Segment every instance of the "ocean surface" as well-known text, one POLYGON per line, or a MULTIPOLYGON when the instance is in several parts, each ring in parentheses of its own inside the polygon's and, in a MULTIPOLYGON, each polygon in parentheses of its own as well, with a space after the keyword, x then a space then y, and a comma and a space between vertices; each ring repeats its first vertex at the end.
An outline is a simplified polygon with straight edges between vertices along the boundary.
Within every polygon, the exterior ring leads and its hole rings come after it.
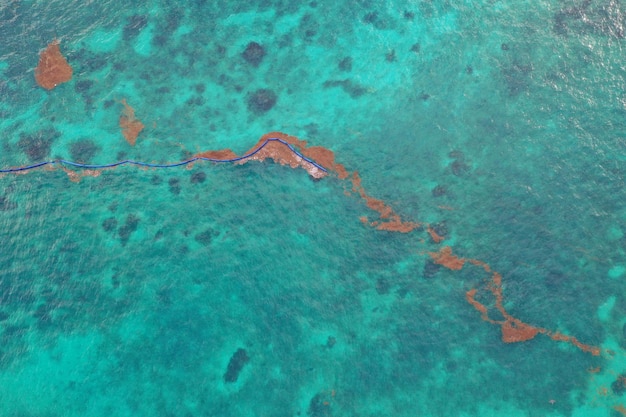
POLYGON ((616 0, 292 1, 18 1, 0 0, 0 169, 62 159, 99 165, 127 159, 160 163, 183 161, 198 152, 228 148, 241 155, 269 131, 280 131, 334 151, 337 162, 359 174, 367 194, 388 204, 404 220, 424 225, 406 234, 376 229, 377 213, 335 173, 315 181, 304 171, 268 161, 242 164, 198 162, 186 167, 157 169, 123 166, 75 181, 57 165, 0 176, 0 416, 336 416, 626 416, 626 139, 626 3, 616 0), (49 91, 39 86, 34 77, 40 53, 55 39, 73 71, 72 78, 49 91), (119 124, 126 100, 144 126, 133 147, 125 140, 119 124), (507 314, 541 332, 518 342, 506 339, 507 314), (436 262, 445 249, 466 262, 459 269, 436 262))

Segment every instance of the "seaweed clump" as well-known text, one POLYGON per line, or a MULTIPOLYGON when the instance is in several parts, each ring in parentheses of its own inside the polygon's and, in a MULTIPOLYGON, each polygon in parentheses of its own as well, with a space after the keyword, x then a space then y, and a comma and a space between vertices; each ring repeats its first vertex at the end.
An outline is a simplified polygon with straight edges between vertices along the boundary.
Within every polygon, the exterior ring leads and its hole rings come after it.
POLYGON ((63 55, 61 54, 58 40, 55 40, 49 44, 45 50, 41 52, 39 62, 35 70, 35 79, 38 85, 48 90, 51 90, 59 84, 69 81, 72 76, 73 70, 63 55))
POLYGON ((127 103, 125 99, 122 99, 121 103, 124 107, 122 114, 119 119, 119 125, 122 129, 122 133, 124 137, 131 146, 135 145, 137 137, 144 128, 145 127, 143 123, 135 117, 135 112, 133 108, 129 105, 127 103))

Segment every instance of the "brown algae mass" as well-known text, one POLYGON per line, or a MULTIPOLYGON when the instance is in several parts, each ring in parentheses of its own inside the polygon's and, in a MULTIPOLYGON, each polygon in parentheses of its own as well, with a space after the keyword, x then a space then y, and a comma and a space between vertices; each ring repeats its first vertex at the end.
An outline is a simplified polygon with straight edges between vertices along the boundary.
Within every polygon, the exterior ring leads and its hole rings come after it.
POLYGON ((64 56, 61 54, 58 40, 54 40, 48 45, 46 49, 41 52, 39 62, 35 70, 35 79, 38 85, 48 90, 51 90, 59 84, 69 81, 71 79, 73 71, 64 56))
MULTIPOLYGON (((312 178, 319 179, 334 173, 338 180, 349 180, 351 187, 343 192, 347 195, 357 194, 364 202, 366 207, 377 214, 378 220, 370 222, 366 216, 360 216, 359 220, 365 225, 389 232, 409 233, 417 229, 423 229, 435 245, 444 239, 434 228, 427 224, 422 228, 421 223, 403 220, 389 204, 368 194, 357 171, 350 172, 342 165, 336 162, 334 153, 327 148, 316 146, 309 147, 307 142, 280 132, 271 132, 262 136, 257 143, 243 155, 251 155, 233 163, 244 164, 251 160, 262 161, 270 159, 279 164, 306 170, 312 178)), ((481 260, 460 257, 454 254, 451 246, 443 246, 436 252, 428 252, 433 263, 457 272, 467 266, 481 268, 489 277, 481 288, 472 288, 465 292, 466 301, 479 313, 482 320, 500 327, 501 339, 504 343, 518 343, 534 339, 538 334, 542 334, 557 342, 565 342, 583 351, 596 356, 601 354, 601 348, 582 343, 575 337, 526 323, 510 314, 505 308, 502 280, 502 276, 481 260)), ((133 108, 123 100, 124 109, 120 121, 124 137, 133 146, 137 136, 144 126, 135 116, 133 108)), ((231 161, 240 157, 230 149, 204 151, 193 155, 219 161, 231 161)), ((72 181, 77 181, 86 176, 98 176, 101 170, 91 169, 80 173, 62 167, 72 181)), ((28 171, 17 171, 17 175, 28 171)), ((51 165, 45 169, 54 169, 51 165)))
MULTIPOLYGON (((288 145, 291 145, 307 158, 314 160, 321 166, 332 169, 333 165, 329 163, 328 157, 321 160, 314 157, 310 154, 318 151, 306 149, 306 142, 285 134, 278 132, 272 132, 262 136, 254 146, 244 153, 244 155, 255 153, 251 157, 238 161, 237 164, 244 164, 252 160, 261 162, 270 159, 277 163, 295 168, 299 167, 305 169, 312 178, 319 179, 325 177, 327 173, 294 152, 288 145), (279 141, 270 139, 281 139, 279 141)), ((211 150, 198 153, 193 156, 198 157, 220 160, 231 160, 239 156, 229 149, 222 150, 211 150)))
POLYGON ((462 269, 465 262, 465 260, 456 256, 452 254, 452 250, 449 246, 445 246, 438 252, 433 253, 429 253, 434 262, 447 268, 453 270, 458 270, 462 269))
POLYGON ((129 106, 124 98, 121 102, 124 107, 122 114, 119 120, 119 125, 122 129, 122 133, 127 142, 132 146, 134 146, 136 142, 137 137, 144 128, 143 123, 136 118, 134 109, 130 105, 129 106))

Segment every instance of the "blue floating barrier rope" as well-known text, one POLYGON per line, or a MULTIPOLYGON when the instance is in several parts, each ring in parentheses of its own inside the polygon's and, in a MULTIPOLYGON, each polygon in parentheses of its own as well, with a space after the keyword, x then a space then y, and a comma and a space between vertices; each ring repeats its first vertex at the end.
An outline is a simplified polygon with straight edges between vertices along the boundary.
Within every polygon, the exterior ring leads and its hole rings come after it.
POLYGON ((30 165, 12 168, 0 169, 0 173, 11 173, 32 170, 47 165, 52 165, 59 164, 88 169, 102 169, 111 168, 123 165, 134 165, 152 168, 172 168, 187 165, 196 161, 200 160, 219 163, 234 162, 240 161, 252 157, 267 145, 271 141, 277 141, 285 145, 296 155, 327 174, 328 170, 311 159, 303 155, 299 152, 289 143, 279 138, 267 138, 262 145, 251 152, 242 156, 230 159, 218 159, 202 157, 196 157, 180 162, 165 164, 148 163, 142 161, 126 160, 108 164, 84 164, 72 161, 62 159, 56 160, 46 161, 30 165))

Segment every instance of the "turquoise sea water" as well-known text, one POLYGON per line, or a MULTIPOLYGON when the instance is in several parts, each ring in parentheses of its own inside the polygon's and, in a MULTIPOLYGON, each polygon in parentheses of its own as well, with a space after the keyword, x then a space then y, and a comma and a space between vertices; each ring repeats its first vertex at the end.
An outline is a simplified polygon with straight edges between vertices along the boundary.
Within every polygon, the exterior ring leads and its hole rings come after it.
POLYGON ((227 148, 243 154, 267 131, 281 131, 334 151, 339 162, 359 172, 368 193, 389 203, 403 219, 434 224, 447 239, 437 246, 423 230, 405 234, 378 231, 358 221, 375 215, 336 175, 312 182, 306 172, 267 162, 241 165, 198 163, 190 169, 147 170, 124 166, 74 184, 61 169, 0 176, 0 416, 618 416, 626 413, 626 384, 619 376, 626 372, 626 221, 624 179, 626 164, 626 70, 624 62, 626 7, 618 1, 411 1, 299 2, 277 0, 258 2, 139 2, 0 1, 0 90, 1 168, 58 158, 103 164, 127 158, 174 163, 198 151, 227 148), (490 276, 470 265, 458 271, 434 267, 428 253, 436 251, 448 244, 457 255, 484 261, 502 275, 506 311, 529 324, 564 333, 603 350, 599 357, 541 335, 524 343, 503 344, 499 327, 486 323, 464 297, 468 289, 484 288, 490 276), (39 53, 56 37, 74 72, 72 80, 48 92, 37 86, 33 75, 39 53), (146 127, 133 148, 125 141, 117 124, 126 99, 146 127), (268 111, 253 110, 249 98, 259 89, 273 90, 277 102, 268 111), (247 60, 244 52, 252 41, 265 51, 247 60))

